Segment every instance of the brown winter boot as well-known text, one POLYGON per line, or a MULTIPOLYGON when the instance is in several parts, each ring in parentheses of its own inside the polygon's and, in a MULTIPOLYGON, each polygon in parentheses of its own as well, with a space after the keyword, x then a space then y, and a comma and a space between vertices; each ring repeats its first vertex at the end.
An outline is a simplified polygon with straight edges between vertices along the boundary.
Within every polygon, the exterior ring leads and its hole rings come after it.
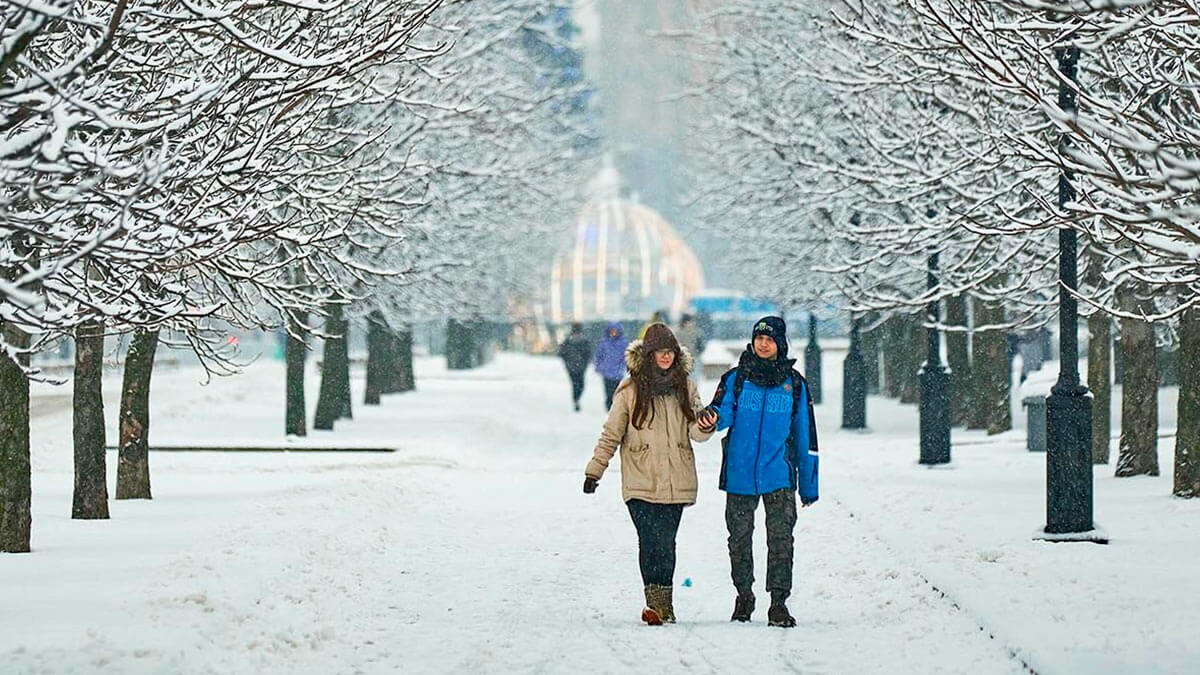
POLYGON ((662 590, 665 587, 653 584, 649 584, 644 587, 645 600, 646 605, 642 612, 642 620, 648 625, 654 626, 662 625, 667 614, 666 606, 667 606, 662 590))
POLYGON ((672 624, 676 623, 676 618, 673 606, 673 586, 669 585, 660 586, 663 602, 663 613, 662 618, 664 623, 672 624))

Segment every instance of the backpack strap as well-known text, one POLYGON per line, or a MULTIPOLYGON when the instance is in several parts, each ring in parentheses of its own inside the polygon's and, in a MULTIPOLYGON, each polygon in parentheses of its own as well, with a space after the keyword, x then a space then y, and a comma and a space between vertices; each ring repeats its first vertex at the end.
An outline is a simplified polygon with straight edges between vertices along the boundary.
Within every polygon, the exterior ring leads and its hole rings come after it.
POLYGON ((807 383, 803 376, 797 370, 792 369, 791 377, 792 379, 792 394, 793 398, 792 417, 794 418, 798 411, 799 407, 801 388, 802 384, 806 389, 807 383))
POLYGON ((789 425, 789 434, 786 441, 787 451, 786 460, 790 469, 790 478, 793 490, 799 487, 799 456, 800 450, 797 445, 797 441, 791 431, 795 418, 799 411, 801 387, 807 387, 807 383, 803 376, 793 368, 791 374, 793 403, 789 425))
POLYGON ((710 405, 713 409, 719 409, 725 394, 725 384, 728 377, 731 373, 735 373, 733 385, 733 392, 732 411, 730 423, 731 428, 735 419, 738 406, 738 401, 743 389, 746 376, 738 367, 734 367, 722 374, 719 380, 719 384, 710 405))
POLYGON ((742 372, 740 368, 736 368, 737 372, 735 376, 733 388, 732 417, 730 424, 731 428, 736 417, 740 396, 744 387, 744 383, 746 379, 746 375, 742 372))

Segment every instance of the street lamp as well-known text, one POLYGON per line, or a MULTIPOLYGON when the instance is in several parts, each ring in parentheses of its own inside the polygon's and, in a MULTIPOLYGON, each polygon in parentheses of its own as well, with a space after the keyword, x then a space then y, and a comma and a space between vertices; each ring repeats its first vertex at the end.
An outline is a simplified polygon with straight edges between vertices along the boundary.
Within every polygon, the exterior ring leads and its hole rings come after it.
POLYGON ((814 313, 810 311, 809 316, 809 332, 808 343, 805 350, 805 369, 804 376, 809 389, 811 401, 815 404, 821 404, 822 397, 821 350, 817 342, 817 320, 814 313))
MULTIPOLYGON (((853 312, 851 320, 850 345, 843 366, 843 374, 842 429, 864 429, 866 425, 866 406, 867 382, 865 364, 861 351, 861 316, 853 312)), ((861 224, 860 215, 856 212, 850 217, 850 224, 856 228, 861 224)))
MULTIPOLYGON (((920 455, 919 463, 927 465, 944 464, 950 462, 950 374, 940 360, 940 341, 937 327, 940 311, 938 300, 932 298, 928 305, 927 356, 918 374, 921 388, 919 411, 920 455)), ((937 271, 939 254, 935 252, 928 257, 927 285, 932 295, 938 284, 937 271)), ((930 209, 926 214, 931 218, 936 214, 930 209)))
MULTIPOLYGON (((1081 383, 1078 368, 1077 303, 1073 293, 1077 288, 1077 235, 1070 226, 1059 228, 1059 254, 1060 374, 1047 399, 1047 519, 1040 538, 1055 541, 1090 541, 1107 544, 1107 538, 1093 524, 1093 474, 1091 455, 1092 400, 1086 385, 1081 383)), ((1069 83, 1075 81, 1079 56, 1078 46, 1058 47, 1055 52, 1061 76, 1058 95, 1060 108, 1069 115, 1077 111, 1076 95, 1069 83)), ((1072 173, 1064 169, 1060 174, 1058 185, 1058 204, 1061 209, 1075 198, 1072 173)), ((1060 155, 1065 156, 1070 145, 1069 135, 1063 132, 1059 147, 1060 155)))
POLYGON ((850 346, 843 366, 843 410, 842 429, 864 429, 866 425, 866 378, 865 365, 860 346, 861 316, 854 315, 851 320, 850 346))

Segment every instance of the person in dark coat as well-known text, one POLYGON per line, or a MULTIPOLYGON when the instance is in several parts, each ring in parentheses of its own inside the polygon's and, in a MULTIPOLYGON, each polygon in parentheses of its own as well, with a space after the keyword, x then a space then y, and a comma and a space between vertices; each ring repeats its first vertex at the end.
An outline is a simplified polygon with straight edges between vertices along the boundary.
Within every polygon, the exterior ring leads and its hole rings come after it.
POLYGON ((594 365, 597 373, 603 378, 605 389, 605 401, 606 411, 611 409, 614 392, 626 374, 625 352, 628 342, 623 335, 623 328, 620 323, 614 322, 608 324, 605 337, 597 346, 595 353, 594 365))
POLYGON ((574 323, 566 340, 559 346, 558 353, 563 360, 572 384, 572 396, 575 410, 580 411, 579 401, 584 387, 584 376, 592 357, 592 346, 583 335, 583 328, 581 323, 574 323))
MULTIPOLYGON (((700 343, 700 337, 698 325, 692 315, 686 313, 682 315, 676 335, 682 346, 687 349, 693 354, 695 359, 699 361, 701 356, 700 343)), ((699 369, 694 369, 690 376, 694 379, 698 379, 700 374, 699 369)))

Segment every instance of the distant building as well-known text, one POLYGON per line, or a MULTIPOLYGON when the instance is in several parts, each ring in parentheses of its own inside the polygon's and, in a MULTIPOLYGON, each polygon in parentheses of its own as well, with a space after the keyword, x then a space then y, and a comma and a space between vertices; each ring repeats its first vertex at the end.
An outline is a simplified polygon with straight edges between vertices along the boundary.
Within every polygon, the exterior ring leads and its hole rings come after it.
POLYGON ((607 165, 592 184, 593 199, 583 207, 575 224, 575 235, 553 261, 549 290, 547 297, 550 321, 555 324, 571 321, 579 321, 646 318, 655 310, 666 309, 675 317, 685 310, 691 297, 704 287, 703 270, 694 252, 669 223, 655 211, 621 195, 619 173, 607 165))

